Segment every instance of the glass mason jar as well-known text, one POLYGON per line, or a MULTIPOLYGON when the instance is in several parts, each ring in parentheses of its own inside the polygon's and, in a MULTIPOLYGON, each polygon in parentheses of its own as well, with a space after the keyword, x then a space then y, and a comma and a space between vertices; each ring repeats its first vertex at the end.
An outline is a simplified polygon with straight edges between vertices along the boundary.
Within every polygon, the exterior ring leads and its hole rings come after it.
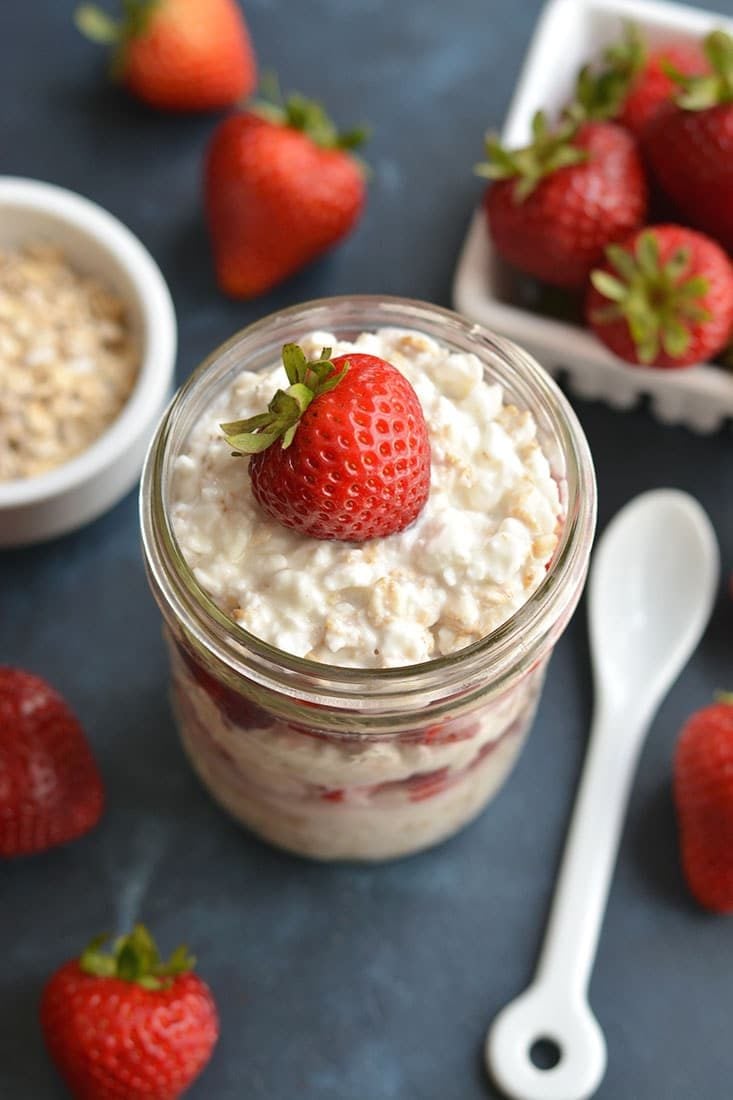
POLYGON ((531 726, 550 653, 577 604, 586 576, 595 521, 595 480, 588 445, 571 407, 548 375, 522 349, 445 309, 405 299, 364 296, 325 299, 282 311, 249 326, 213 353, 181 388, 163 418, 147 456, 141 487, 141 524, 149 581, 163 616, 170 655, 173 706, 185 750, 204 784, 226 810, 262 837, 285 849, 318 859, 378 860, 405 855, 444 840, 478 814, 503 783, 531 726), (398 327, 429 335, 451 351, 473 353, 483 362, 487 379, 502 384, 506 400, 531 412, 538 426, 538 436, 558 484, 564 512, 558 546, 539 587, 510 619, 484 638, 458 652, 418 664, 381 670, 338 667, 292 656, 255 637, 226 616, 202 590, 182 556, 170 523, 168 502, 173 464, 193 425, 217 395, 244 369, 259 371, 279 362, 282 345, 318 329, 345 339, 384 327, 398 327))

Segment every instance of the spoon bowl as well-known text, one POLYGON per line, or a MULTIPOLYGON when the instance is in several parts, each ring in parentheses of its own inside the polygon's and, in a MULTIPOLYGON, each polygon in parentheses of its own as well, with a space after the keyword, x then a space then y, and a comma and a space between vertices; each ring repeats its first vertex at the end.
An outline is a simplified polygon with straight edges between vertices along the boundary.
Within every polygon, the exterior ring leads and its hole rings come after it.
POLYGON ((710 614, 719 573, 717 544, 708 517, 698 503, 686 493, 674 490, 660 490, 637 497, 610 522, 595 552, 589 583, 589 627, 595 677, 596 705, 634 706, 638 715, 641 700, 654 709, 679 674, 700 637, 710 614))

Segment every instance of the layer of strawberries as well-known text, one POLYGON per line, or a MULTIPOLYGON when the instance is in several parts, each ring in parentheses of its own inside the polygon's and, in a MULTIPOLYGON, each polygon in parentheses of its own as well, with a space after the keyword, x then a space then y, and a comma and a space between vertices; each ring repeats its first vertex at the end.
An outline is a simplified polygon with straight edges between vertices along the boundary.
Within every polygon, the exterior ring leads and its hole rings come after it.
POLYGON ((556 118, 549 119, 541 110, 534 116, 532 142, 521 149, 507 149, 491 136, 486 141, 487 160, 476 171, 492 180, 484 199, 488 228, 496 252, 512 267, 546 285, 580 298, 585 323, 615 355, 631 364, 662 368, 680 368, 723 357, 731 342, 733 326, 733 269, 729 255, 733 249, 733 37, 718 29, 701 41, 662 43, 650 49, 638 29, 629 24, 621 38, 580 70, 573 95, 556 118))
MULTIPOLYGON (((677 368, 722 356, 731 341, 733 290, 733 39, 719 30, 701 42, 662 44, 650 50, 637 31, 631 28, 580 73, 574 95, 557 118, 535 117, 532 146, 509 151, 490 138, 480 173, 492 179, 484 201, 495 249, 510 265, 541 282, 584 297, 586 322, 615 354, 632 364, 677 368)), ((232 113, 214 128, 204 167, 204 197, 218 282, 225 293, 244 298, 263 294, 339 241, 358 222, 366 197, 366 173, 354 150, 366 135, 359 129, 340 134, 318 102, 276 94, 232 113)), ((215 1000, 183 948, 164 961, 147 931, 139 926, 106 949, 100 938, 52 975, 43 993, 40 1016, 47 1048, 74 1097, 177 1100, 207 1064, 219 1036, 215 1000)), ((125 0, 120 21, 85 3, 77 11, 77 24, 87 36, 114 48, 114 70, 128 92, 155 110, 183 112, 235 108, 255 90, 257 61, 248 29, 236 0, 125 0)), ((37 675, 0 666, 0 858, 28 856, 75 840, 97 826, 104 807, 104 783, 81 727, 64 699, 37 675)), ((699 904, 719 912, 733 912, 733 697, 728 696, 694 714, 681 733, 674 762, 674 783, 684 874, 699 904)), ((446 776, 437 772, 419 778, 412 795, 420 800, 440 790, 446 776)), ((340 791, 323 791, 323 801, 340 801, 340 791)))
MULTIPOLYGON (((417 773, 401 779, 347 789, 324 786, 302 782, 303 797, 333 803, 347 802, 354 793, 361 799, 391 792, 401 792, 409 802, 424 801, 462 780, 509 737, 520 736, 529 724, 535 709, 536 692, 530 690, 520 710, 497 737, 479 746, 469 763, 459 770, 443 767, 417 773)), ((305 724, 278 719, 252 702, 249 698, 211 674, 184 645, 177 645, 177 651, 187 672, 204 691, 220 712, 225 722, 244 731, 248 729, 271 729, 273 734, 283 732, 341 744, 339 737, 317 729, 314 724, 305 724)), ((442 746, 472 740, 481 730, 481 723, 474 714, 467 717, 445 719, 427 726, 419 726, 400 733, 394 740, 404 745, 442 746)), ((231 779, 239 771, 236 761, 200 722, 188 704, 185 687, 178 693, 177 706, 187 711, 190 724, 196 729, 203 752, 224 757, 231 779)))

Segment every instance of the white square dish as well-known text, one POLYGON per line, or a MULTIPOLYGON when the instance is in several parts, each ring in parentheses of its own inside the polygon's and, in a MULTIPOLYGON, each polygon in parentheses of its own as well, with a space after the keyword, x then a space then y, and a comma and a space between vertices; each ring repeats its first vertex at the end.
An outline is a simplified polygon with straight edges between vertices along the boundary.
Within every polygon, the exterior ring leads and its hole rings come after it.
MULTIPOLYGON (((580 397, 605 400, 616 408, 631 408, 645 394, 656 417, 666 423, 679 423, 703 434, 717 430, 726 419, 733 418, 733 375, 718 367, 706 364, 674 371, 629 366, 611 354, 591 333, 577 324, 551 318, 510 303, 507 291, 512 275, 492 250, 483 210, 479 207, 474 213, 454 276, 453 297, 456 310, 526 347, 551 373, 566 372, 571 387, 580 397)), ((733 31, 733 20, 713 13, 655 0, 550 0, 538 21, 502 131, 502 140, 513 147, 529 141, 532 115, 540 107, 555 115, 570 98, 578 70, 620 35, 625 21, 632 20, 652 43, 699 38, 717 26, 733 31)))

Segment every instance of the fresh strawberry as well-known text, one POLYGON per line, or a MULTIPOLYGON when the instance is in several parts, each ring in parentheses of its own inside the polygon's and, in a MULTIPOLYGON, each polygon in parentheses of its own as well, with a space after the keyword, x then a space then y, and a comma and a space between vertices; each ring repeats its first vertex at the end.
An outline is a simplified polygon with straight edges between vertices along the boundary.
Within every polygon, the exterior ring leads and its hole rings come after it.
POLYGON ((586 304, 586 319, 598 336, 615 354, 631 363, 667 368, 686 367, 716 356, 729 342, 733 325, 733 267, 724 252, 714 241, 692 230, 676 225, 647 227, 622 243, 606 248, 606 264, 593 272, 586 304))
POLYGON ((661 188, 677 204, 685 220, 716 238, 729 251, 733 251, 733 37, 716 30, 705 38, 705 50, 712 72, 706 76, 679 77, 682 91, 676 102, 665 103, 644 130, 644 151, 661 188))
POLYGON ((257 82, 256 60, 247 28, 236 0, 123 0, 123 20, 116 21, 92 4, 82 4, 76 10, 76 22, 82 32, 92 40, 114 48, 113 72, 137 98, 158 109, 181 112, 212 110, 232 105, 251 94, 257 82))
POLYGON ((281 524, 314 538, 360 541, 387 536, 407 527, 418 516, 427 499, 430 483, 430 448, 426 425, 418 397, 407 379, 390 364, 374 356, 360 353, 330 358, 330 349, 324 349, 319 360, 309 362, 297 344, 284 345, 283 361, 290 385, 286 391, 278 390, 266 412, 245 420, 220 425, 235 454, 250 453, 249 470, 254 496, 263 509, 281 524))
POLYGON ((647 124, 664 102, 672 98, 677 88, 669 70, 688 75, 708 72, 708 64, 702 49, 697 43, 671 42, 649 51, 642 35, 634 24, 627 24, 622 39, 604 50, 599 65, 587 65, 581 70, 576 83, 574 98, 565 113, 578 121, 599 120, 614 120, 640 138, 647 124))
POLYGON ((103 809, 104 793, 100 775, 80 725, 61 696, 39 677, 18 669, 0 666, 0 856, 9 857, 42 851, 82 836, 96 825, 103 809))
POLYGON ((708 71, 708 63, 701 47, 695 43, 670 43, 649 53, 639 73, 633 81, 618 118, 619 123, 641 138, 647 125, 657 113, 663 104, 674 98, 678 88, 670 73, 671 68, 684 75, 702 74, 708 71))
POLYGON ((40 1008, 41 1024, 48 1052, 76 1100, 177 1100, 199 1074, 210 1059, 219 1031, 217 1011, 209 987, 192 972, 195 962, 184 947, 178 948, 166 963, 161 961, 153 939, 143 926, 138 925, 131 934, 116 941, 112 954, 102 951, 104 936, 93 941, 80 958, 66 963, 51 977, 44 990, 40 1008))
POLYGON ((495 181, 486 191, 485 208, 492 240, 501 257, 522 271, 552 285, 576 289, 583 287, 593 266, 602 258, 604 246, 625 236, 643 222, 646 213, 647 191, 643 170, 634 139, 623 129, 608 122, 590 122, 578 126, 568 120, 552 133, 541 112, 534 117, 532 145, 510 153, 494 140, 487 140, 488 163, 477 167, 477 172, 495 181))
POLYGON ((683 870, 690 890, 701 905, 718 912, 733 912, 733 695, 722 696, 720 701, 694 713, 684 726, 677 745, 674 763, 674 793, 680 837, 683 870))
POLYGON ((224 292, 236 298, 251 298, 265 293, 334 245, 353 228, 363 209, 366 194, 365 171, 359 160, 349 152, 365 139, 364 131, 356 130, 340 135, 319 105, 296 95, 289 97, 281 109, 262 104, 258 109, 234 115, 220 124, 210 142, 205 173, 205 204, 218 282, 224 292))

